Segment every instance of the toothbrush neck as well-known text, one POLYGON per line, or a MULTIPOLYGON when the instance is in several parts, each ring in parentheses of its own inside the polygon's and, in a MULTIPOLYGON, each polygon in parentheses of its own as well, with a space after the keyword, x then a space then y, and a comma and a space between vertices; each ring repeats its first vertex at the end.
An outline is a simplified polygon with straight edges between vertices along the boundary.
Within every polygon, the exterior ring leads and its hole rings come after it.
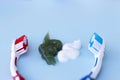
MULTIPOLYGON (((24 79, 19 73, 17 69, 17 62, 19 58, 19 56, 18 55, 15 55, 11 56, 10 68, 12 77, 13 77, 13 80, 24 80, 24 79)), ((15 53, 14 52, 14 54, 15 54, 15 53)))

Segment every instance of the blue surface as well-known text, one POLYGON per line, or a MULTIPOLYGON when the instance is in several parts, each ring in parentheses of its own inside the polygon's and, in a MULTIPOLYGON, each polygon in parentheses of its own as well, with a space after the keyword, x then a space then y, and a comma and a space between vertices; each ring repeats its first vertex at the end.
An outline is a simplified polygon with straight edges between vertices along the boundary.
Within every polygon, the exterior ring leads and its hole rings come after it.
POLYGON ((118 0, 0 0, 0 33, 1 37, 0 42, 0 80, 12 80, 10 73, 9 67, 10 61, 10 47, 13 39, 17 38, 23 34, 27 35, 29 40, 29 49, 28 53, 22 56, 19 61, 18 65, 18 69, 20 73, 24 76, 26 80, 78 80, 90 72, 91 69, 94 65, 94 59, 93 54, 89 52, 87 48, 90 38, 94 32, 96 32, 101 36, 105 38, 106 42, 106 49, 103 63, 102 70, 97 80, 119 80, 120 78, 119 74, 120 74, 120 40, 120 1, 118 0), (47 32, 49 32, 52 39, 53 38, 59 39, 63 41, 63 43, 71 42, 75 40, 80 39, 82 43, 82 47, 80 51, 80 55, 77 59, 69 61, 70 62, 64 63, 59 63, 59 62, 54 66, 49 66, 42 60, 40 54, 39 56, 38 47, 40 43, 42 43, 44 37, 47 32))

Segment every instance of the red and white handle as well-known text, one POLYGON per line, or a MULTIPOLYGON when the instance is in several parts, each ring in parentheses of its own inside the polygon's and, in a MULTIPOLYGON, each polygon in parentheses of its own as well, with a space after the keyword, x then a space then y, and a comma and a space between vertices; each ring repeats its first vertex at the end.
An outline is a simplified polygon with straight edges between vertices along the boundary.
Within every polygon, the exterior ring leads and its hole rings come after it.
POLYGON ((28 40, 26 36, 24 35, 20 37, 13 41, 11 48, 11 55, 10 68, 11 74, 13 78, 13 80, 26 80, 18 73, 17 66, 17 62, 19 58, 22 54, 26 53, 28 49, 28 40))

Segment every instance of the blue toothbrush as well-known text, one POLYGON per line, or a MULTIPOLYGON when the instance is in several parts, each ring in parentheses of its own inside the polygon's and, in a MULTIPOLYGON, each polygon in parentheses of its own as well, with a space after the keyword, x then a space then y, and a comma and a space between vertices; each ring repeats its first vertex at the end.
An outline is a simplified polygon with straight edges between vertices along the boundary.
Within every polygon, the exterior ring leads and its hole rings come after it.
POLYGON ((88 48, 90 52, 92 52, 94 54, 95 62, 94 66, 88 75, 87 75, 81 79, 79 80, 96 80, 96 78, 100 71, 101 70, 102 62, 104 54, 105 47, 105 43, 104 39, 100 37, 97 33, 94 33, 91 38, 89 42, 88 48))

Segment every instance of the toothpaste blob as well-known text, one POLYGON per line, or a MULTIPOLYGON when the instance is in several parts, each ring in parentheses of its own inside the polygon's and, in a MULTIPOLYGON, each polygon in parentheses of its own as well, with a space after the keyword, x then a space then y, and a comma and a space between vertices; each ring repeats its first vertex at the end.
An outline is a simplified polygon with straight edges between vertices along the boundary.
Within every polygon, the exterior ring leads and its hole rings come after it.
POLYGON ((77 58, 79 55, 80 54, 79 49, 81 48, 81 44, 80 40, 77 40, 72 43, 67 43, 63 45, 62 50, 58 52, 58 60, 61 62, 67 62, 67 61, 72 59, 72 60, 77 58))

